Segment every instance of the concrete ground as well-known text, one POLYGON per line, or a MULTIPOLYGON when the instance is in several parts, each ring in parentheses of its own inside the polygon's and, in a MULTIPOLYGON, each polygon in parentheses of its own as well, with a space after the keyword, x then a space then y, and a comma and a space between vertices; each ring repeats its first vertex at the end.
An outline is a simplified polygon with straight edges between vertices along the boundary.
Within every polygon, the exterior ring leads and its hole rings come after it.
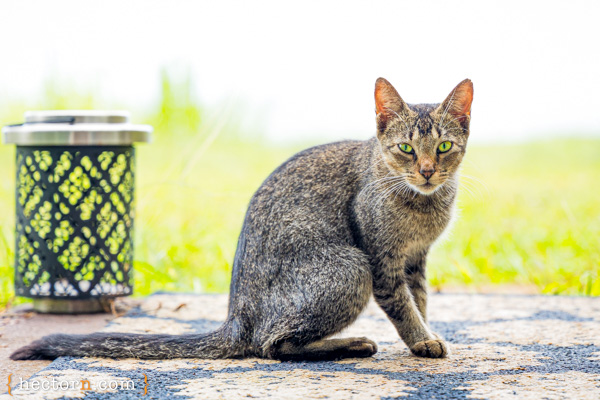
MULTIPOLYGON (((52 362, 41 360, 24 363, 10 360, 9 355, 23 345, 49 334, 59 333, 85 334, 102 330, 105 326, 119 314, 132 307, 139 305, 139 301, 130 299, 119 299, 117 303, 116 313, 105 313, 70 315, 62 315, 42 314, 34 312, 31 304, 25 304, 10 308, 0 314, 0 378, 3 379, 10 374, 25 379, 47 366, 52 362)), ((5 391, 0 389, 0 393, 5 391)))
POLYGON ((72 316, 38 314, 33 312, 30 305, 14 308, 9 312, 0 315, 0 377, 6 377, 11 373, 24 379, 48 365, 50 361, 34 361, 27 363, 13 361, 8 358, 10 354, 25 343, 38 339, 45 335, 56 333, 89 333, 100 330, 113 318, 110 314, 92 314, 72 316))
MULTIPOLYGON (((451 355, 444 359, 425 359, 412 356, 398 337, 393 327, 378 307, 372 303, 358 320, 339 336, 366 336, 379 343, 379 351, 373 358, 349 359, 333 362, 284 362, 256 359, 228 360, 194 360, 186 359, 147 361, 130 359, 60 358, 33 376, 26 387, 13 384, 12 395, 0 395, 1 400, 17 398, 30 399, 82 398, 91 399, 122 398, 230 399, 245 398, 302 399, 467 399, 600 399, 600 301, 596 298, 558 297, 522 295, 490 295, 438 294, 430 296, 430 325, 450 343, 451 355), (45 391, 33 387, 33 382, 44 383, 53 380, 76 383, 71 387, 45 391), (81 380, 89 381, 91 390, 82 392, 81 380)), ((160 294, 149 297, 126 315, 112 320, 103 331, 182 334, 214 330, 226 316, 227 296, 160 294)), ((76 322, 69 329, 60 317, 47 317, 63 327, 61 331, 74 332, 76 322)), ((21 322, 10 328, 12 333, 27 330, 27 322, 21 322)), ((44 365, 36 364, 21 371, 25 373, 44 365)), ((18 362, 18 366, 32 362, 18 362)))

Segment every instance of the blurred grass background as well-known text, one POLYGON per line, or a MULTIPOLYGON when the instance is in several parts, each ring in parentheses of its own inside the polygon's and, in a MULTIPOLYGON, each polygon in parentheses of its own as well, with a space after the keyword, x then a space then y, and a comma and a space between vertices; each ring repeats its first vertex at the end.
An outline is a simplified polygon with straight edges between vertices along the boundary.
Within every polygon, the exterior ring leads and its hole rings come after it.
MULTIPOLYGON (((435 246, 429 258, 428 277, 433 289, 458 288, 462 290, 482 290, 522 287, 530 292, 577 295, 600 295, 600 198, 597 185, 600 180, 600 139, 571 139, 566 131, 564 138, 523 144, 471 146, 464 162, 458 216, 451 231, 435 246)), ((247 204, 252 194, 275 167, 296 152, 315 143, 282 146, 268 143, 256 132, 246 132, 240 127, 235 104, 225 105, 218 110, 204 110, 190 94, 186 80, 174 81, 164 72, 162 98, 156 108, 145 115, 133 115, 134 122, 151 123, 155 128, 153 144, 137 146, 137 175, 135 236, 135 295, 147 295, 157 290, 195 292, 227 292, 233 258, 247 204)), ((0 146, 0 210, 0 306, 13 302, 14 214, 14 146, 0 146)), ((94 96, 72 89, 66 92, 50 80, 39 103, 13 101, 0 106, 1 125, 22 121, 24 111, 31 109, 66 109, 119 108, 112 104, 98 103, 94 96)))

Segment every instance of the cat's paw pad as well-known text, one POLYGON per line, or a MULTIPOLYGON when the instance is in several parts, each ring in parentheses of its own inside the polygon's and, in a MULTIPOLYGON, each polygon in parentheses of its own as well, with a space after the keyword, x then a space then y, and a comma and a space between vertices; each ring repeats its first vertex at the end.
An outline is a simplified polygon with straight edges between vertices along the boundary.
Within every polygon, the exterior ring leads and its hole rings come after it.
POLYGON ((412 353, 419 357, 438 358, 443 358, 447 356, 449 352, 447 344, 443 340, 437 339, 433 339, 417 342, 411 349, 412 353))
POLYGON ((347 351, 351 352, 354 357, 369 357, 373 355, 378 352, 377 344, 371 340, 365 337, 360 337, 362 338, 357 338, 348 344, 347 351))

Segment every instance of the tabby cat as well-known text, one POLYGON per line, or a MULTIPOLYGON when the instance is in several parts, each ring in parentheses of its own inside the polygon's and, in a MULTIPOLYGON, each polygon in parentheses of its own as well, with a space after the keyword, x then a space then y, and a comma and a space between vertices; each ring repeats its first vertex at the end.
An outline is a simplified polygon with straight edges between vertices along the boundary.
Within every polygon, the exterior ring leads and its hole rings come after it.
POLYGON ((218 330, 208 333, 179 335, 104 333, 85 335, 52 334, 16 351, 11 359, 52 359, 62 356, 89 356, 152 359, 183 358, 232 358, 254 356, 282 360, 328 360, 349 357, 368 357, 377 352, 377 344, 366 338, 327 339, 352 323, 365 307, 372 295, 396 328, 401 338, 416 356, 439 358, 448 355, 448 345, 428 327, 425 269, 427 252, 451 220, 457 189, 457 170, 466 151, 474 86, 468 79, 458 84, 441 104, 407 105, 388 81, 379 77, 375 87, 377 136, 365 141, 345 141, 313 147, 297 154, 278 167, 260 187, 251 199, 239 239, 234 261, 227 320, 218 330))

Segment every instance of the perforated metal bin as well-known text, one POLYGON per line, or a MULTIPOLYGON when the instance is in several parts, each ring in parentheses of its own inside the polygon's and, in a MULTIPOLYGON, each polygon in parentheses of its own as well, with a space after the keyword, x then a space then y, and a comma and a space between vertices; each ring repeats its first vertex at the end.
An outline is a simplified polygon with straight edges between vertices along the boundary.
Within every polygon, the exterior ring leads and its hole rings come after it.
POLYGON ((101 311, 106 298, 132 294, 132 281, 135 157, 134 142, 149 142, 152 130, 151 126, 130 124, 128 112, 90 111, 38 111, 25 113, 25 123, 3 127, 5 144, 16 144, 16 212, 15 285, 16 295, 34 298, 34 308, 39 311, 72 313, 101 311))

